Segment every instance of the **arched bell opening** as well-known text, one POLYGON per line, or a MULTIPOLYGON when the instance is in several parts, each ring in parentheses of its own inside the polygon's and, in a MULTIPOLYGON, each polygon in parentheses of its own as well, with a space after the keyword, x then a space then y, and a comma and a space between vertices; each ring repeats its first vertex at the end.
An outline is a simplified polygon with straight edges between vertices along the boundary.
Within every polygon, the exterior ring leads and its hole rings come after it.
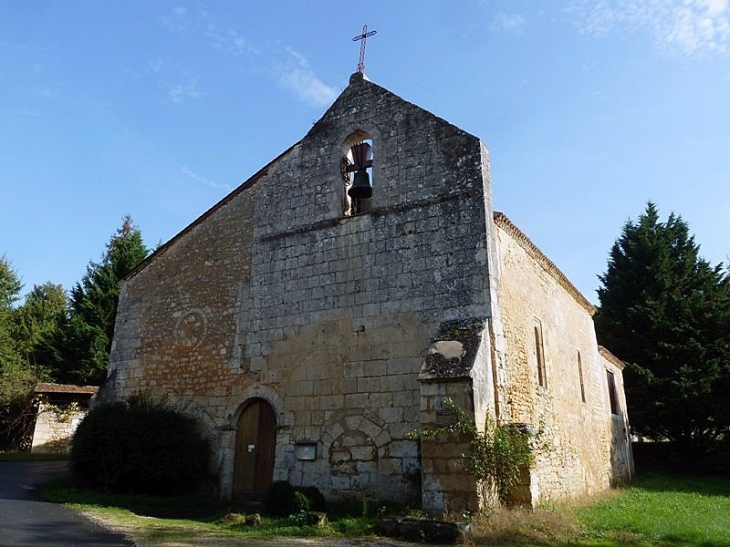
POLYGON ((371 209, 373 191, 372 176, 374 154, 373 153, 373 142, 370 135, 362 131, 357 131, 349 136, 345 143, 342 161, 343 189, 343 212, 345 216, 351 216, 367 212, 371 209))

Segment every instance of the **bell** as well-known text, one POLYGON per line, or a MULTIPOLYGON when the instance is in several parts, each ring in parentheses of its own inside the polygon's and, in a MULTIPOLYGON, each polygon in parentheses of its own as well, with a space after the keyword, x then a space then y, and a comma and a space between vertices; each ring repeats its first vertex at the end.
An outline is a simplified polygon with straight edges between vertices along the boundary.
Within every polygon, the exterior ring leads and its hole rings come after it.
POLYGON ((372 188, 369 181, 369 175, 365 169, 360 169, 355 171, 353 184, 348 191, 349 196, 354 199, 364 199, 372 197, 372 188))

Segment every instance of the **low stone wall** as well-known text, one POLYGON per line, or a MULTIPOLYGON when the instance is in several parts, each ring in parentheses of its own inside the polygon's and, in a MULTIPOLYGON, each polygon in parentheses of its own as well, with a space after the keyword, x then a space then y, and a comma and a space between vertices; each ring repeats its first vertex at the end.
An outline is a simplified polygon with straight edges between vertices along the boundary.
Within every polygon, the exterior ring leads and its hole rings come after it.
POLYGON ((78 410, 73 407, 62 409, 47 403, 41 403, 39 409, 32 442, 31 453, 65 453, 70 451, 71 442, 74 432, 86 414, 86 410, 78 410))

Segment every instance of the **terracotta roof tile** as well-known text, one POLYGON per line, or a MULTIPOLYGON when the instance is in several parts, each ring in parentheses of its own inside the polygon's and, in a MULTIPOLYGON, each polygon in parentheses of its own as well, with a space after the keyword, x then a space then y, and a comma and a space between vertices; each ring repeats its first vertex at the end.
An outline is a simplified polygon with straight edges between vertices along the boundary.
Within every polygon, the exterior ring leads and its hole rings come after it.
POLYGON ((513 237, 527 252, 531 256, 589 313, 593 315, 597 309, 585 297, 568 279, 558 267, 530 240, 528 236, 517 227, 504 213, 495 211, 494 216, 495 224, 513 237))
POLYGON ((619 358, 612 354, 609 350, 604 347, 599 345, 598 348, 599 354, 603 357, 608 361, 616 366, 622 371, 625 367, 625 363, 619 359, 619 358))
POLYGON ((99 386, 83 385, 57 384, 51 383, 38 383, 35 388, 35 393, 63 393, 86 394, 92 395, 98 392, 99 386))

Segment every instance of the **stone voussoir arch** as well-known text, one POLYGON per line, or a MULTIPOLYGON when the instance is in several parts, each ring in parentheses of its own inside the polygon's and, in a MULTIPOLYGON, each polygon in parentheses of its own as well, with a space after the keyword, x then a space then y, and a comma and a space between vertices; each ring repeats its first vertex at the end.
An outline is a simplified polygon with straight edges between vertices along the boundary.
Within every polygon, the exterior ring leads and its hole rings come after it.
POLYGON ((380 148, 383 146, 383 140, 381 132, 377 125, 365 122, 354 125, 340 131, 332 141, 329 152, 333 157, 337 157, 346 155, 351 146, 364 139, 369 139, 373 141, 373 146, 375 150, 375 154, 381 154, 380 148))
POLYGON ((273 409, 277 419, 277 427, 289 426, 294 422, 291 413, 284 411, 284 405, 282 400, 278 393, 273 389, 267 386, 259 384, 256 384, 246 389, 237 397, 231 402, 226 410, 227 420, 226 426, 231 429, 236 429, 239 417, 245 408, 252 400, 259 399, 266 401, 273 409))
POLYGON ((391 442, 392 438, 383 424, 379 424, 375 421, 370 419, 367 415, 361 414, 352 414, 344 417, 336 422, 326 429, 322 435, 321 440, 323 447, 325 453, 329 453, 332 443, 344 433, 349 430, 354 431, 359 431, 369 436, 376 443, 379 458, 383 458, 386 446, 391 442))

